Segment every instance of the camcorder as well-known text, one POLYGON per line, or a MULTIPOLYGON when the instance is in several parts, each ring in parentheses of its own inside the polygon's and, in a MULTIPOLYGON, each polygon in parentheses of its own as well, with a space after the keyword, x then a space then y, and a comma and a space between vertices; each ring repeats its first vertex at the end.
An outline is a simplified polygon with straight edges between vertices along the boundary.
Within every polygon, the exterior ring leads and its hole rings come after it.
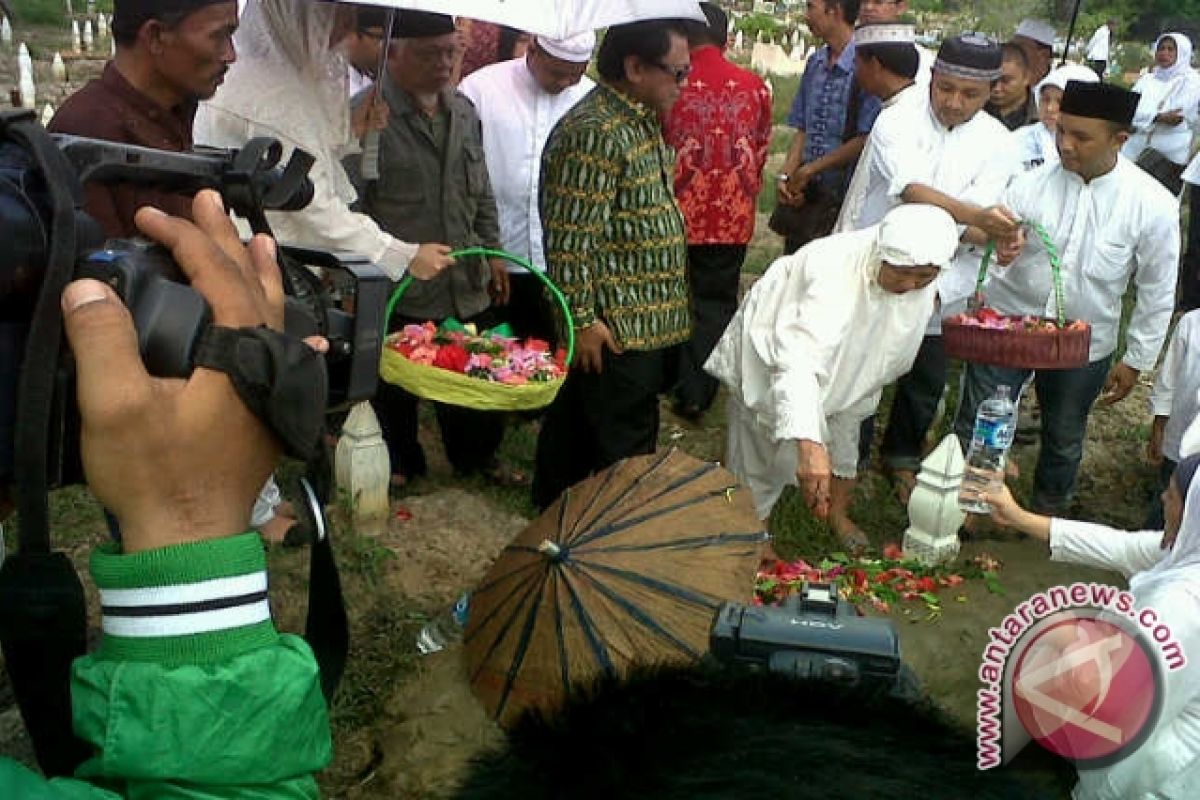
POLYGON ((902 695, 920 694, 914 675, 902 664, 898 633, 889 619, 859 616, 853 605, 839 598, 835 583, 806 583, 798 594, 793 594, 782 606, 751 606, 727 602, 718 610, 710 630, 710 655, 720 663, 767 670, 800 678, 811 678, 872 686, 902 695))
MULTIPOLYGON (((249 221, 256 232, 270 233, 263 212, 300 210, 310 202, 314 190, 306 175, 313 158, 299 150, 281 167, 282 146, 273 139, 254 139, 238 150, 205 149, 176 153, 58 134, 51 138, 72 168, 77 183, 131 183, 188 195, 205 188, 219 191, 229 210, 249 221)), ((330 411, 371 397, 375 393, 389 280, 381 270, 356 255, 285 246, 278 248, 285 289, 285 332, 300 338, 318 334, 330 341, 326 361, 330 411)), ((206 302, 188 283, 166 248, 140 239, 106 239, 96 223, 79 210, 74 215, 75 264, 71 278, 95 278, 111 285, 130 310, 137 328, 140 350, 148 371, 156 377, 185 377, 191 374, 197 342, 212 318, 206 302)), ((36 173, 5 175, 4 165, 20 163, 4 150, 20 146, 11 141, 0 144, 0 226, 10 243, 0 258, 0 333, 5 339, 0 367, 0 430, 7 435, 0 446, 0 476, 10 477, 23 467, 15 463, 11 437, 16 423, 15 388, 20 366, 19 356, 26 342, 54 231, 48 192, 36 173)), ((49 486, 59 486, 80 481, 69 356, 59 362, 51 441, 47 442, 49 486)))
MULTIPOLYGON (((64 343, 60 297, 69 280, 92 277, 110 285, 130 310, 148 373, 162 378, 186 378, 198 364, 227 370, 243 401, 279 435, 290 455, 318 452, 323 415, 374 395, 391 281, 378 267, 355 255, 280 245, 278 249, 286 299, 284 336, 264 329, 234 330, 213 325, 211 310, 166 249, 141 239, 109 239, 83 209, 84 183, 129 183, 187 196, 205 188, 219 191, 228 210, 248 221, 254 233, 271 233, 265 213, 300 210, 312 201, 313 187, 307 176, 314 158, 297 149, 284 164, 279 141, 257 138, 234 150, 206 149, 175 153, 84 138, 48 135, 29 111, 0 112, 0 227, 7 244, 0 252, 0 492, 16 486, 20 523, 17 550, 0 565, 0 644, 16 698, 40 765, 47 775, 69 775, 89 752, 73 734, 69 687, 71 662, 86 652, 87 619, 83 588, 69 558, 51 546, 48 489, 83 481, 72 358, 64 343), (313 334, 325 337, 331 346, 323 359, 298 341, 313 334)), ((305 482, 300 500, 316 517, 317 540, 311 549, 308 621, 305 634, 321 668, 323 691, 331 699, 343 670, 349 642, 345 611, 320 499, 305 482)))

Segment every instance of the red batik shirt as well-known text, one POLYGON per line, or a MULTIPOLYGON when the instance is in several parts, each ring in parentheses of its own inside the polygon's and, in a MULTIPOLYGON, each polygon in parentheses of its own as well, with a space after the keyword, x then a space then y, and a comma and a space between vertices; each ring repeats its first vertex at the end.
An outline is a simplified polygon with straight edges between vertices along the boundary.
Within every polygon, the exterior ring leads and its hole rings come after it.
POLYGON ((664 124, 664 136, 677 152, 675 191, 686 221, 689 245, 749 243, 754 231, 757 197, 762 185, 762 171, 766 160, 772 128, 772 99, 764 82, 758 76, 729 62, 718 47, 706 46, 691 52, 692 69, 686 85, 664 124))

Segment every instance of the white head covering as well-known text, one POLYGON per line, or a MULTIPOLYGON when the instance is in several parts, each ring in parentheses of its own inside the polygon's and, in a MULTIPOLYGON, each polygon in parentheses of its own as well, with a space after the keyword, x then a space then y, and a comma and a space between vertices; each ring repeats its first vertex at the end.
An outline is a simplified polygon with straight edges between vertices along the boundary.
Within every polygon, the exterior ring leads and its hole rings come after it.
POLYGON ((1200 475, 1195 475, 1186 489, 1182 523, 1174 544, 1153 567, 1132 576, 1129 583, 1130 589, 1140 600, 1151 590, 1157 591, 1173 583, 1185 584, 1200 599, 1200 475))
MULTIPOLYGON (((351 137, 347 62, 330 42, 340 4, 297 0, 256 0, 247 4, 234 40, 238 57, 210 105, 268 128, 285 131, 317 158, 339 161, 351 137), (306 123, 302 130, 296 129, 296 101, 303 101, 306 123), (287 99, 275 104, 262 102, 264 93, 272 93, 287 99)), ((337 194, 349 202, 357 195, 341 168, 329 170, 337 194)), ((202 129, 204 110, 203 104, 196 128, 202 129)))
POLYGON ((555 58, 572 63, 586 63, 590 61, 596 44, 596 38, 594 32, 589 31, 566 38, 553 38, 541 36, 534 37, 538 46, 549 55, 555 58))
POLYGON ((1024 19, 1019 24, 1014 35, 1025 37, 1049 47, 1053 47, 1056 35, 1054 27, 1048 22, 1037 19, 1024 19))
POLYGON ((959 234, 956 222, 950 214, 939 207, 923 204, 902 204, 888 212, 878 227, 877 247, 880 259, 896 267, 910 267, 932 265, 940 268, 948 264, 953 257, 959 244, 959 234))
POLYGON ((1066 85, 1069 81, 1078 81, 1088 83, 1099 83, 1099 78, 1091 68, 1080 65, 1068 64, 1052 70, 1034 89, 1034 102, 1040 104, 1040 91, 1047 86, 1053 86, 1065 91, 1066 85))
POLYGON ((1155 78, 1162 81, 1169 81, 1192 70, 1191 62, 1193 53, 1193 46, 1189 38, 1181 33, 1175 32, 1167 32, 1158 37, 1155 41, 1152 51, 1156 52, 1163 39, 1171 38, 1177 46, 1177 59, 1171 67, 1165 68, 1154 66, 1152 72, 1155 78))

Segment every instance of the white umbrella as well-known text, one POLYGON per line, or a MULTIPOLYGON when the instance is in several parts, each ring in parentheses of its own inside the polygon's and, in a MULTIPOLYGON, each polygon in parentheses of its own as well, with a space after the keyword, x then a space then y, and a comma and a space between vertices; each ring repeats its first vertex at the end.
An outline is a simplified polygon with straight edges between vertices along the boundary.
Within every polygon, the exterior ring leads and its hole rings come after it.
POLYGON ((618 24, 645 19, 687 18, 705 22, 698 0, 356 0, 364 4, 447 14, 501 24, 526 32, 550 37, 561 38, 618 24))

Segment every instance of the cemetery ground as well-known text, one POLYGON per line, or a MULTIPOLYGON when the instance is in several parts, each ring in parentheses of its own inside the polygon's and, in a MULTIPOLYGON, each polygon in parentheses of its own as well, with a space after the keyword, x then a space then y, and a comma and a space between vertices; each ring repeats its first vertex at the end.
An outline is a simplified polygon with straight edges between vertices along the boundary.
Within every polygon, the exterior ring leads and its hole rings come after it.
MULTIPOLYGON (((494 556, 535 516, 525 487, 497 487, 480 480, 457 480, 442 456, 431 414, 426 410, 421 435, 430 456, 430 475, 394 497, 387 530, 371 535, 348 527, 344 502, 333 507, 337 550, 351 625, 352 647, 346 676, 332 711, 335 758, 320 780, 325 795, 335 798, 436 798, 451 788, 470 756, 501 738, 469 693, 456 649, 428 657, 417 656, 414 639, 422 624, 482 577, 494 556)), ((1076 580, 1121 581, 1117 576, 1049 563, 1043 543, 992 530, 964 543, 961 560, 986 552, 1004 563, 998 577, 1004 594, 991 593, 982 581, 970 581, 945 595, 941 616, 928 620, 922 603, 896 603, 889 614, 900 630, 902 650, 934 700, 970 729, 974 724, 977 671, 989 627, 996 625, 1015 605, 1041 588, 1076 580)), ((1114 407, 1097 409, 1092 417, 1074 512, 1079 517, 1137 529, 1152 491, 1154 471, 1143 459, 1149 425, 1147 375, 1129 399, 1114 407)), ((85 576, 88 551, 107 538, 99 508, 86 490, 77 487, 56 491, 51 501, 55 538, 85 576)), ((764 225, 774 201, 772 180, 790 138, 782 123, 798 80, 774 80, 776 125, 756 236, 746 262, 747 284, 779 254, 779 241, 764 225)), ((794 492, 787 493, 770 521, 780 555, 818 560, 839 548, 827 528, 808 514, 794 492)), ((308 553, 275 548, 269 552, 273 608, 281 630, 299 632, 304 626, 308 553)), ((907 518, 886 480, 873 471, 861 481, 853 511, 876 547, 901 540, 907 518)), ((675 417, 664 402, 659 443, 711 461, 721 458, 725 436, 723 399, 697 424, 675 417)), ((513 468, 531 475, 537 423, 513 420, 507 431, 500 457, 513 468)), ((6 679, 0 673, 0 754, 30 758, 6 679)), ((72 82, 52 91, 44 78, 39 81, 39 111, 48 96, 53 104, 99 69, 95 60, 68 64, 72 82)), ((36 30, 27 36, 40 76, 60 39, 56 34, 36 30)), ((1027 494, 1037 446, 1018 445, 1013 452, 1023 471, 1019 487, 1027 494)), ((98 635, 98 601, 87 578, 92 636, 98 635)), ((1054 785, 1069 785, 1069 775, 1047 766, 1041 774, 1054 785)), ((0 79, 10 83, 11 53, 0 57, 0 79)), ((945 419, 936 424, 931 444, 949 427, 945 419)), ((948 394, 948 413, 953 412, 954 388, 948 394)), ((294 475, 298 466, 290 463, 282 472, 294 475)))

